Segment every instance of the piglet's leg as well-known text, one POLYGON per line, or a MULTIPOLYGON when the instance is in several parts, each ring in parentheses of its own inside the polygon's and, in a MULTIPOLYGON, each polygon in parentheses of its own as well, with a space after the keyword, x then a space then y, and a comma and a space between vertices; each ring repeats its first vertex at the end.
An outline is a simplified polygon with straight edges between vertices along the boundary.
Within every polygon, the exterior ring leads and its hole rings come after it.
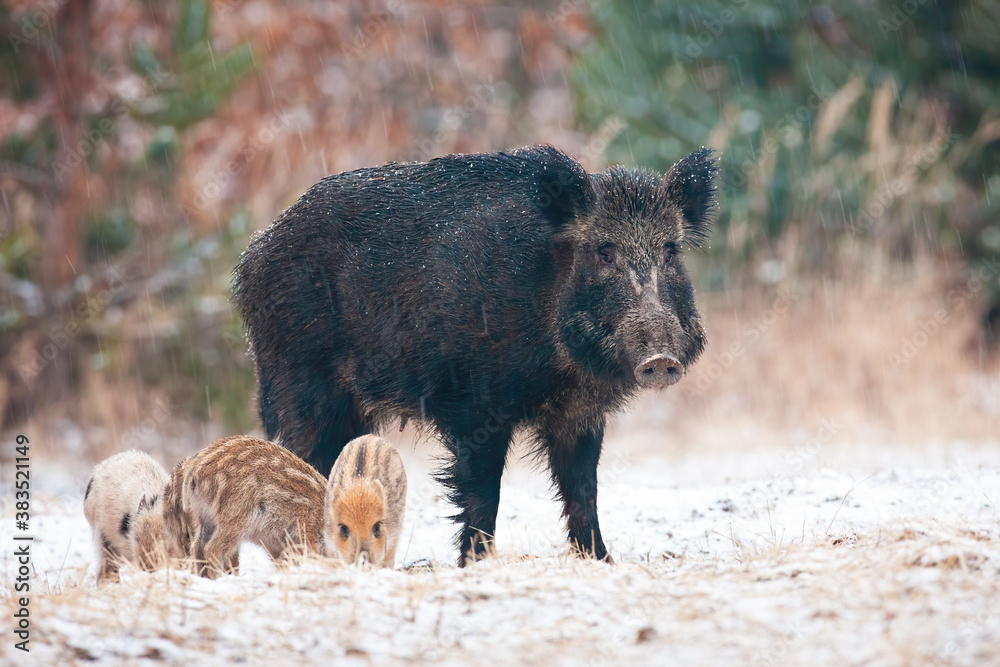
POLYGON ((238 556, 241 537, 240 531, 227 527, 219 526, 205 546, 204 553, 204 558, 208 566, 208 577, 214 578, 222 574, 235 573, 238 568, 238 556))
POLYGON ((121 560, 121 556, 109 541, 102 536, 99 536, 98 546, 100 555, 100 562, 97 577, 97 582, 100 583, 107 581, 119 581, 119 568, 121 560))
POLYGON ((231 571, 234 561, 238 566, 238 551, 242 533, 239 526, 216 526, 204 520, 201 524, 201 530, 194 549, 194 555, 197 562, 198 572, 203 577, 214 578, 231 571))

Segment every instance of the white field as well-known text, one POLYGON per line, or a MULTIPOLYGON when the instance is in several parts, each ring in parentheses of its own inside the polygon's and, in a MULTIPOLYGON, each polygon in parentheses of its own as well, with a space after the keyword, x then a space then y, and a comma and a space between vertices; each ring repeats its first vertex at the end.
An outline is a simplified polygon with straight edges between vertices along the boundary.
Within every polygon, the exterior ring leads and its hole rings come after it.
POLYGON ((9 485, 5 487, 0 528, 3 562, 0 602, 4 619, 1 664, 293 664, 511 664, 1000 665, 1000 446, 955 443, 901 449, 874 442, 840 442, 835 429, 788 449, 732 437, 684 450, 663 431, 627 423, 610 432, 601 469, 599 506, 603 532, 617 565, 578 560, 568 555, 562 525, 543 471, 516 461, 505 477, 498 528, 500 557, 459 571, 454 565, 453 525, 444 518, 450 511, 430 477, 435 446, 401 447, 409 476, 408 507, 396 570, 362 571, 315 560, 277 570, 260 549, 244 547, 242 574, 210 582, 174 569, 150 574, 124 569, 122 583, 95 587, 92 546, 81 504, 88 471, 52 461, 34 461, 31 654, 14 651, 11 633, 14 518, 9 485))

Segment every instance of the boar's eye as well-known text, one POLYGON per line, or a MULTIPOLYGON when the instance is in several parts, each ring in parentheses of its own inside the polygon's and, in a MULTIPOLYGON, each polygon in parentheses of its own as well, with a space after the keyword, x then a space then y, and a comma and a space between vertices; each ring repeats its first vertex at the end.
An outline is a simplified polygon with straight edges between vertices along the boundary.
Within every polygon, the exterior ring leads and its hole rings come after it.
POLYGON ((615 246, 603 246, 598 249, 597 253, 601 264, 608 265, 614 265, 616 260, 616 251, 615 246))
POLYGON ((665 264, 670 263, 676 254, 676 246, 672 243, 667 243, 664 248, 663 260, 665 264))
POLYGON ((372 533, 375 538, 379 538, 381 535, 381 522, 376 522, 373 527, 372 533))
POLYGON ((350 531, 348 527, 341 523, 339 528, 340 534, 341 539, 348 539, 350 536, 350 531))

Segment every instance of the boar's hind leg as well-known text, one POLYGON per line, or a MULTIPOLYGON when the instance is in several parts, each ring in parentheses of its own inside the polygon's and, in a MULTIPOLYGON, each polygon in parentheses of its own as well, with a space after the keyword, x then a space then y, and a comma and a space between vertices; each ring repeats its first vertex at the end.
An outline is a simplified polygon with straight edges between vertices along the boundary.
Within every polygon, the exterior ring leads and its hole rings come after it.
POLYGON ((566 518, 570 543, 582 555, 610 561, 600 530, 597 511, 597 470, 603 439, 603 427, 597 430, 571 435, 563 431, 548 431, 545 436, 552 476, 557 488, 558 496, 564 503, 563 513, 566 518))
POLYGON ((360 414, 349 388, 340 383, 335 361, 329 347, 317 347, 307 354, 301 354, 298 349, 277 345, 261 354, 261 340, 256 345, 259 399, 258 410, 268 438, 283 445, 315 468, 320 474, 327 476, 340 452, 350 439, 372 432, 372 421, 360 414))
POLYGON ((353 395, 348 393, 325 393, 325 388, 321 387, 310 391, 301 388, 296 418, 289 428, 282 430, 281 442, 315 468, 322 476, 328 476, 334 463, 347 442, 357 437, 371 433, 374 427, 371 419, 364 417, 358 410, 353 395))
POLYGON ((467 428, 459 430, 442 429, 446 434, 445 439, 454 455, 454 460, 440 473, 439 478, 449 490, 449 500, 462 510, 452 518, 463 525, 458 536, 460 567, 485 557, 495 549, 493 544, 499 500, 501 478, 512 433, 511 428, 500 428, 491 433, 478 423, 474 428, 467 428))

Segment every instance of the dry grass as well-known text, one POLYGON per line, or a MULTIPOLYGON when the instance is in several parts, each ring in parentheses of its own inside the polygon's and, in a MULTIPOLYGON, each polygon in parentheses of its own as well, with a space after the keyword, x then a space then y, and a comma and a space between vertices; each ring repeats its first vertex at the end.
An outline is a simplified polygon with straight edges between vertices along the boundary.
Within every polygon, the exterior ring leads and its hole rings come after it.
MULTIPOLYGON (((499 559, 462 571, 450 567, 394 572, 363 572, 314 560, 285 573, 208 582, 176 571, 134 575, 123 584, 91 589, 73 587, 35 597, 37 657, 44 664, 90 662, 138 665, 149 659, 176 662, 207 659, 263 664, 295 654, 310 663, 353 657, 390 664, 410 659, 439 664, 550 664, 553 657, 596 665, 649 660, 670 654, 676 664, 714 662, 765 664, 979 664, 996 658, 990 651, 1000 626, 1000 588, 995 557, 1000 547, 996 534, 987 540, 952 531, 907 528, 826 540, 788 543, 737 557, 657 559, 611 566, 564 557, 499 559)), ((8 599, 1 605, 5 614, 12 612, 8 599)), ((11 656, 8 642, 0 650, 11 656)))
MULTIPOLYGON (((307 664, 352 659, 383 664, 552 664, 553 658, 576 664, 660 663, 683 664, 989 664, 1000 632, 1000 512, 997 508, 997 456, 991 447, 906 446, 905 457, 864 440, 820 450, 805 466, 790 464, 772 439, 745 432, 724 448, 712 448, 719 427, 704 424, 694 445, 623 422, 611 434, 600 474, 602 527, 616 566, 571 558, 543 475, 518 465, 506 475, 498 527, 500 557, 461 571, 455 568, 448 508, 428 476, 426 455, 403 447, 410 485, 402 551, 409 570, 366 572, 311 558, 274 571, 243 558, 244 575, 207 581, 181 571, 125 572, 122 584, 94 587, 80 490, 57 501, 36 495, 32 513, 41 541, 36 544, 33 607, 33 658, 40 664, 144 664, 148 661, 271 664, 294 655, 307 664)), ((39 478, 51 482, 58 462, 37 463, 39 478)), ((13 613, 10 596, 0 600, 0 613, 13 613)), ((0 525, 10 525, 13 509, 6 503, 0 525)), ((14 658, 9 644, 3 644, 0 656, 14 658)))

